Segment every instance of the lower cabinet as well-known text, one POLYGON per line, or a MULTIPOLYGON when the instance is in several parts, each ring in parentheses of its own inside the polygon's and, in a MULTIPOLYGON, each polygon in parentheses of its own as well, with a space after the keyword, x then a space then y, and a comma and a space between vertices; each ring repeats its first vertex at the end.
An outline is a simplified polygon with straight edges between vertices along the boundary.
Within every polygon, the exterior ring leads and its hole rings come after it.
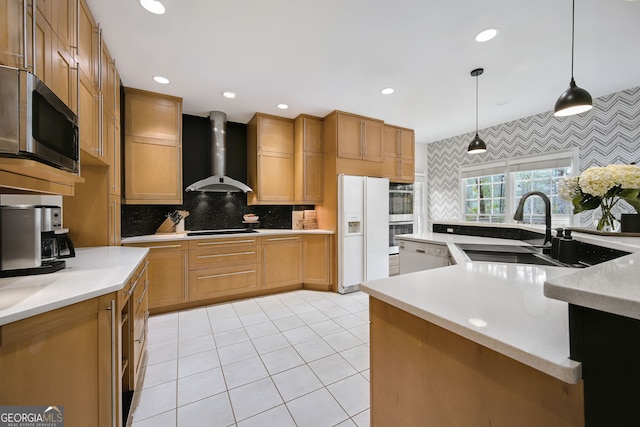
POLYGON ((121 339, 118 321, 117 293, 112 293, 1 326, 0 331, 0 402, 4 405, 63 405, 65 426, 121 426, 120 383, 111 379, 119 373, 118 353, 121 339))
POLYGON ((261 236, 224 237, 142 243, 125 243, 125 245, 150 248, 148 271, 148 308, 154 313, 196 306, 200 302, 213 302, 262 294, 289 289, 295 286, 321 290, 331 290, 331 234, 286 233, 281 235, 261 236))
POLYGON ((305 287, 316 288, 325 290, 329 290, 331 283, 331 235, 321 234, 304 234, 302 237, 302 281, 305 287))
POLYGON ((265 288, 275 288, 302 283, 302 266, 301 247, 302 239, 301 235, 275 235, 262 238, 262 254, 264 285, 265 288))
POLYGON ((191 301, 203 300, 240 294, 260 290, 261 286, 260 278, 261 264, 259 254, 259 237, 207 239, 189 241, 189 270, 189 295, 191 301))

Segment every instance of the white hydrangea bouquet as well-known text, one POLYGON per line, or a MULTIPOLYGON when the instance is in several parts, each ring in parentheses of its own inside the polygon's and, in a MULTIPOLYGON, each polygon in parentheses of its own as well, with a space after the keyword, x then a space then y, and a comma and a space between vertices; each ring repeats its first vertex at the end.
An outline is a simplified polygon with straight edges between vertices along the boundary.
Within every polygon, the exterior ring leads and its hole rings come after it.
POLYGON ((606 230, 611 231, 617 228, 618 219, 612 214, 611 209, 621 200, 625 200, 640 214, 640 166, 634 165, 611 164, 603 167, 590 167, 578 176, 564 177, 559 184, 559 196, 563 199, 572 202, 574 214, 600 207, 602 211, 602 215, 596 227, 599 231, 606 230))

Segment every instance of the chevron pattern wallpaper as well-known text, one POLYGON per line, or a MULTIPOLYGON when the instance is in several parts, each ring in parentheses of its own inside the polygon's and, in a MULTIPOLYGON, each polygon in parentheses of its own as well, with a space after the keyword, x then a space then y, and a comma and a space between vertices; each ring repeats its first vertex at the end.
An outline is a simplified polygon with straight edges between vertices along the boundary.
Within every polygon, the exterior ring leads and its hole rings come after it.
MULTIPOLYGON (((461 200, 459 178, 459 167, 577 147, 579 151, 579 167, 581 172, 591 166, 602 166, 612 163, 640 163, 640 86, 594 99, 594 108, 581 116, 555 117, 551 111, 494 126, 479 131, 489 149, 484 154, 467 155, 467 146, 474 136, 473 132, 427 144, 428 204, 428 223, 447 220, 461 220, 461 200)), ((580 225, 586 227, 593 223, 591 211, 580 215, 580 225)))

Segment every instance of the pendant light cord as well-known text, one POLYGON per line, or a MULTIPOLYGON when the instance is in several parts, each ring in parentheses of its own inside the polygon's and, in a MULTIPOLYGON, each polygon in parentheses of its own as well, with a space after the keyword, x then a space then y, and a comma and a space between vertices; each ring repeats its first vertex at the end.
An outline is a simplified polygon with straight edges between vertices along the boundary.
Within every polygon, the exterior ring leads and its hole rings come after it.
POLYGON ((575 27, 575 0, 573 0, 572 3, 572 31, 571 52, 571 74, 572 82, 574 79, 574 49, 575 27))
POLYGON ((478 77, 476 74, 476 136, 478 133, 478 77))

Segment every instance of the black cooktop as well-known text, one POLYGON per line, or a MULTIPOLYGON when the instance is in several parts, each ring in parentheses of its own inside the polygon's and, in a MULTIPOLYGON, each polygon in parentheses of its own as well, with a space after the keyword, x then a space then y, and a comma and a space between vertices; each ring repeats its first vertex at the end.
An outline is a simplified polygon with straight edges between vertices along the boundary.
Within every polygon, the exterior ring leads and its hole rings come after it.
POLYGON ((258 231, 251 229, 244 228, 240 229, 229 229, 207 230, 202 230, 190 231, 185 234, 188 236, 213 235, 235 234, 256 233, 258 231))

